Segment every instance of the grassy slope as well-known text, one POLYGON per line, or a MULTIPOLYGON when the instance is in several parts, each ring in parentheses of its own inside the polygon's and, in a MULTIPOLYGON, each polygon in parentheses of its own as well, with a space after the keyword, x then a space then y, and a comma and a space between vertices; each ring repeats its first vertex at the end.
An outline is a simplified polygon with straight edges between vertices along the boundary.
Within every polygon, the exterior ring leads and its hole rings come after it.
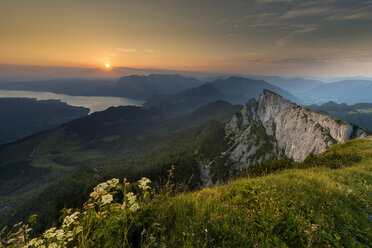
POLYGON ((260 247, 325 247, 329 244, 333 247, 364 247, 372 244, 372 172, 372 141, 359 139, 333 146, 327 153, 337 152, 344 153, 356 152, 363 156, 363 160, 355 166, 334 170, 321 167, 304 170, 295 169, 281 172, 277 174, 253 179, 240 179, 233 181, 229 184, 213 188, 207 188, 198 192, 181 194, 171 199, 164 206, 163 215, 166 216, 165 224, 164 240, 168 247, 228 247, 252 247, 256 245, 260 247))
MULTIPOLYGON (((330 150, 314 159, 328 163, 324 158, 333 159, 327 155, 335 153, 347 155, 355 152, 360 159, 341 169, 330 169, 324 165, 308 169, 291 169, 261 177, 236 179, 227 184, 190 193, 173 194, 173 184, 166 184, 160 193, 152 192, 152 200, 146 196, 149 192, 145 190, 139 192, 135 183, 124 188, 120 185, 105 188, 98 196, 90 199, 79 212, 83 212, 74 223, 60 227, 61 229, 49 231, 56 234, 40 236, 45 244, 62 243, 70 237, 67 247, 218 247, 369 247, 372 242, 372 140, 358 139, 333 146, 330 150), (126 194, 127 190, 137 192, 138 210, 131 210, 134 205, 126 194), (102 202, 111 193, 114 201, 102 202)), ((20 231, 15 234, 18 244, 23 244, 24 234, 20 231)), ((16 244, 9 247, 20 247, 16 244)))

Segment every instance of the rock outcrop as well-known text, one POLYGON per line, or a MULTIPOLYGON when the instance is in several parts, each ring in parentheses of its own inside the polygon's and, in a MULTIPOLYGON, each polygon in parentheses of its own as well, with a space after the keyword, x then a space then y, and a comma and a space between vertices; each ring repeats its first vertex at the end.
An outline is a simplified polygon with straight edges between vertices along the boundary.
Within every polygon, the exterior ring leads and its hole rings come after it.
POLYGON ((346 141, 353 138, 363 137, 367 136, 365 131, 352 124, 334 118, 328 115, 299 106, 292 102, 283 98, 275 93, 265 89, 261 94, 258 101, 253 99, 246 103, 241 112, 234 115, 232 119, 226 126, 226 132, 230 140, 229 145, 229 149, 225 154, 230 156, 230 159, 237 163, 242 167, 247 166, 252 163, 259 162, 273 158, 279 158, 285 156, 290 157, 297 161, 303 161, 310 153, 317 154, 322 153, 333 144, 346 141))

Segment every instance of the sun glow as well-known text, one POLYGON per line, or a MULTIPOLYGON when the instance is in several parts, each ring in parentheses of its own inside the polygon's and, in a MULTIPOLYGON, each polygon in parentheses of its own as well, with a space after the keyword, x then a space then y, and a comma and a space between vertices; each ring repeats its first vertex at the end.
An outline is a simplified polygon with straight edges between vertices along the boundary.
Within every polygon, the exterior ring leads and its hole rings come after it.
POLYGON ((112 66, 108 63, 106 63, 105 66, 106 68, 110 68, 112 66))

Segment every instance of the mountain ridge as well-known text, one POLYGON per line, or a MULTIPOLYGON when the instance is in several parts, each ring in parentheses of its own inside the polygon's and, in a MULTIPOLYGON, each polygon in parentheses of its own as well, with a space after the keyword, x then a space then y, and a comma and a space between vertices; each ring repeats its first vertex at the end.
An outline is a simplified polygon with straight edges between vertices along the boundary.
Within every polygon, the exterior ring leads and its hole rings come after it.
POLYGON ((257 102, 254 98, 246 103, 241 112, 234 115, 231 121, 227 123, 226 128, 227 135, 230 139, 230 148, 227 152, 232 160, 245 167, 252 163, 261 162, 268 159, 286 156, 292 158, 297 161, 303 161, 310 153, 319 154, 323 152, 331 146, 336 143, 344 142, 350 139, 360 137, 366 137, 367 133, 362 129, 354 125, 341 120, 336 119, 323 113, 299 106, 273 92, 265 89, 257 102))
POLYGON ((173 94, 156 96, 145 103, 144 107, 150 107, 152 106, 158 108, 175 115, 185 112, 189 112, 200 106, 217 100, 221 100, 229 102, 232 104, 244 104, 248 98, 258 98, 263 89, 268 89, 274 91, 279 94, 281 94, 295 102, 300 102, 300 99, 276 86, 270 84, 262 80, 256 80, 239 77, 231 77, 226 79, 219 79, 209 82, 197 87, 187 89, 183 91, 173 94))

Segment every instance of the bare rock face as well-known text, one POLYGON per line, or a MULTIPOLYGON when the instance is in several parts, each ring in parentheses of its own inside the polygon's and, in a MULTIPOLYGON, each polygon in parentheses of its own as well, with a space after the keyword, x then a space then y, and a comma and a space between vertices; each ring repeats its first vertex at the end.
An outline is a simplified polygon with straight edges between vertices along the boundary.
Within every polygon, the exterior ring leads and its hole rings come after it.
POLYGON ((354 125, 341 120, 336 119, 328 115, 299 106, 292 102, 268 90, 264 90, 260 96, 259 101, 253 99, 246 103, 241 112, 234 115, 232 119, 226 126, 226 132, 230 140, 229 149, 225 154, 230 154, 230 159, 236 162, 242 167, 247 166, 252 163, 285 156, 290 157, 297 161, 303 161, 310 153, 317 154, 322 153, 335 143, 344 142, 350 139, 367 136, 363 130, 354 125))

